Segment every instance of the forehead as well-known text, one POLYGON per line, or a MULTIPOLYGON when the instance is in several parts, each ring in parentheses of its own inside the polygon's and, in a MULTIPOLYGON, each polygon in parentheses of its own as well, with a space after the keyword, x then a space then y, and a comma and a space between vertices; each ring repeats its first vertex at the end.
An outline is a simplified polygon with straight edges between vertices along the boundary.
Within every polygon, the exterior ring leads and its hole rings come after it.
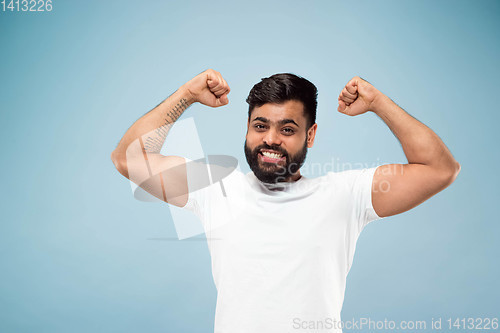
POLYGON ((251 113, 250 122, 259 117, 263 117, 267 119, 272 122, 275 122, 284 119, 293 119, 301 127, 305 127, 306 122, 306 118, 304 112, 304 107, 302 102, 294 100, 290 100, 280 104, 270 103, 265 104, 259 107, 255 107, 251 113))

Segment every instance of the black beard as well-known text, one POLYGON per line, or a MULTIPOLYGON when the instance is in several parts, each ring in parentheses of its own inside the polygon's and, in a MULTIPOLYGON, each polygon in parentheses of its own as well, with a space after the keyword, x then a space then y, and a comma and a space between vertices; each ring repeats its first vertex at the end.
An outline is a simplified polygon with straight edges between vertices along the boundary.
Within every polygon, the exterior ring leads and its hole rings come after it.
POLYGON ((296 155, 291 156, 283 149, 279 146, 271 146, 264 144, 257 147, 252 151, 247 145, 247 141, 245 139, 244 151, 245 149, 245 155, 250 168, 259 180, 265 183, 271 183, 284 182, 301 168, 305 160, 307 152, 307 137, 302 148, 296 155), (264 168, 260 168, 258 157, 261 149, 269 149, 282 153, 286 160, 285 165, 275 165, 277 164, 263 162, 264 168))

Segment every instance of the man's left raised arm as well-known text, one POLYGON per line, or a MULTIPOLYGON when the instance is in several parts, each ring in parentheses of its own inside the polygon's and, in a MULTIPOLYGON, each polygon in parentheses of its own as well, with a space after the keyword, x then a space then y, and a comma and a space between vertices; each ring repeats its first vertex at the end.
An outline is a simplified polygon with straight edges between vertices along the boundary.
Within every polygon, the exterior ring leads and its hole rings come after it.
POLYGON ((425 125, 407 113, 390 99, 366 81, 359 77, 355 77, 349 81, 340 94, 338 100, 339 104, 338 111, 351 116, 357 115, 370 111, 378 115, 387 125, 399 140, 409 164, 390 164, 379 166, 374 174, 372 192, 372 201, 373 207, 378 216, 384 217, 402 213, 418 205, 450 185, 456 178, 460 170, 460 165, 454 158, 449 150, 437 134, 425 125))

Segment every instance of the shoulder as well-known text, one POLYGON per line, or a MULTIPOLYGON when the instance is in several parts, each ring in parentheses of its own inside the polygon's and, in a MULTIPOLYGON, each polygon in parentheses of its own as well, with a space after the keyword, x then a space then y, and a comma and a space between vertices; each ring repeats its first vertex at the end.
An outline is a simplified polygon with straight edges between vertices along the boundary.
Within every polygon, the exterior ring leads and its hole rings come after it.
POLYGON ((328 172, 325 176, 330 183, 334 183, 338 186, 346 186, 350 188, 357 186, 371 185, 376 170, 378 166, 374 167, 359 169, 353 169, 337 172, 328 172))

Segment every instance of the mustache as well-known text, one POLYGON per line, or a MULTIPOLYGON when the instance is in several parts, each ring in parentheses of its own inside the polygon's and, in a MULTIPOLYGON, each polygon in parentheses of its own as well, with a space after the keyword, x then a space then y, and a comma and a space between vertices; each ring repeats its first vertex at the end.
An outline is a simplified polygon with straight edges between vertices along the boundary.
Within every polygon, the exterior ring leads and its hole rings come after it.
POLYGON ((261 149, 267 149, 276 151, 280 153, 284 156, 287 157, 288 155, 287 151, 282 148, 281 147, 276 145, 271 145, 263 144, 261 145, 256 147, 253 152, 255 153, 253 154, 257 154, 259 153, 261 149))

